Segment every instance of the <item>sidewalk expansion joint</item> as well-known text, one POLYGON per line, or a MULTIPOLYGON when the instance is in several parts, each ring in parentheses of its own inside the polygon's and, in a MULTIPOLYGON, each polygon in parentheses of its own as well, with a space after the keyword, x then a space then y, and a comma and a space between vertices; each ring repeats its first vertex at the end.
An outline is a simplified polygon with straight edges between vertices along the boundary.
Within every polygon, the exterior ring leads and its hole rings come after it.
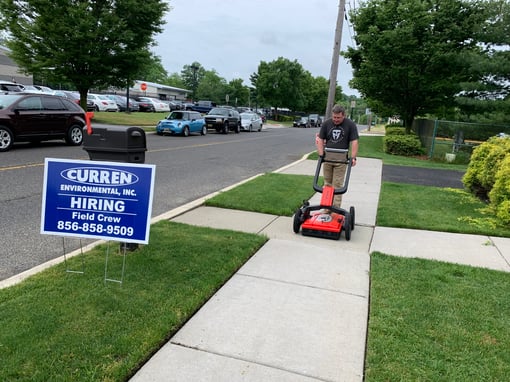
POLYGON ((234 275, 238 276, 242 276, 251 278, 258 279, 284 284, 297 286, 324 291, 335 293, 338 293, 355 297, 358 297, 363 299, 367 299, 367 296, 355 293, 343 291, 338 289, 325 288, 306 284, 288 281, 277 279, 267 277, 252 275, 238 272, 234 275))
POLYGON ((319 381, 326 382, 335 382, 334 380, 326 379, 317 376, 301 373, 294 370, 276 366, 271 364, 258 361, 251 360, 247 358, 232 356, 234 355, 214 351, 202 349, 198 347, 194 346, 190 346, 182 343, 170 341, 172 345, 181 347, 201 352, 210 354, 221 357, 240 361, 273 369, 312 379, 319 381))
POLYGON ((268 227, 278 219, 281 217, 277 215, 272 219, 272 220, 260 229, 257 233, 258 234, 260 234, 268 227))

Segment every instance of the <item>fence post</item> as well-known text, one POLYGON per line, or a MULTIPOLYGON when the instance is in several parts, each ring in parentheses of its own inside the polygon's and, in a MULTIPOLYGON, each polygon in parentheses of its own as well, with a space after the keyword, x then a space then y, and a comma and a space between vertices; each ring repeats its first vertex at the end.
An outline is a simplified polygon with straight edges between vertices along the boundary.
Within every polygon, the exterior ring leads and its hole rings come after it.
POLYGON ((432 136, 432 140, 430 149, 429 154, 429 159, 433 158, 435 143, 435 139, 439 123, 440 122, 436 119, 434 122, 434 128, 432 136))

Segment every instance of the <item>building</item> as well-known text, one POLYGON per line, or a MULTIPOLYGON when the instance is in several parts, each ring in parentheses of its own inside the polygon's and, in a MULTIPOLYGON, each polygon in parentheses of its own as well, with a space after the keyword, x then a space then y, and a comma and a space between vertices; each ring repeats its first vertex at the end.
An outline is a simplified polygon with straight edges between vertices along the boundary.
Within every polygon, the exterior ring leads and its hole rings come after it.
POLYGON ((183 89, 151 82, 139 80, 135 80, 134 85, 129 89, 130 97, 138 97, 143 96, 150 97, 163 100, 176 100, 183 101, 187 99, 189 94, 193 92, 191 90, 183 89))
POLYGON ((27 85, 33 85, 33 77, 24 74, 20 71, 18 66, 8 55, 9 50, 7 48, 0 46, 0 80, 6 81, 10 81, 19 83, 27 85))

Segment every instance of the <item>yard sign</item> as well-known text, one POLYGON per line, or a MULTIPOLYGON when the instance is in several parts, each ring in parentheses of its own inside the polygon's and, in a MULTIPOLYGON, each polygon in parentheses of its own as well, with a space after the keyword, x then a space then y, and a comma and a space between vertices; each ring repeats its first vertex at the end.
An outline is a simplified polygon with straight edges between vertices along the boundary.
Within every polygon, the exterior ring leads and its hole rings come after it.
POLYGON ((135 164, 110 162, 45 158, 44 181, 42 200, 41 233, 62 236, 71 236, 123 241, 121 242, 148 244, 149 236, 155 174, 155 165, 135 164))

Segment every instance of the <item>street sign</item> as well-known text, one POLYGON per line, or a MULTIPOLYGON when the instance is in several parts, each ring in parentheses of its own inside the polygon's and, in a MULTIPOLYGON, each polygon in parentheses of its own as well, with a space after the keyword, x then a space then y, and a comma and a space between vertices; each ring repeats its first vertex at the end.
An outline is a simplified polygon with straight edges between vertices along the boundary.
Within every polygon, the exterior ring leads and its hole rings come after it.
POLYGON ((41 234, 82 237, 111 240, 133 243, 148 244, 155 175, 155 165, 45 158, 41 221, 41 234))
POLYGON ((147 84, 144 82, 140 84, 140 88, 142 91, 146 91, 147 89, 147 84))

